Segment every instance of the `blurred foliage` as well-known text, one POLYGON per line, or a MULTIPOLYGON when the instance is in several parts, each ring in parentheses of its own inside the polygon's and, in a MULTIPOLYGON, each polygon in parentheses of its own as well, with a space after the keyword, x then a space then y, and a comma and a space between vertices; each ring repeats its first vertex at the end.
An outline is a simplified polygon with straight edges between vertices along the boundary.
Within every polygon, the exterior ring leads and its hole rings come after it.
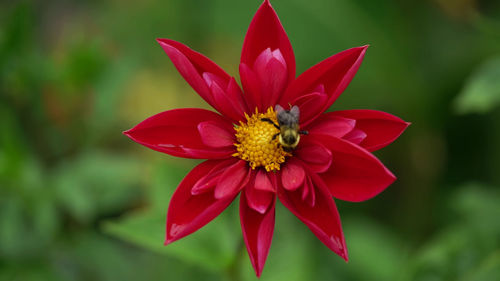
POLYGON ((463 90, 456 99, 455 102, 457 112, 462 113, 483 113, 491 110, 497 106, 500 102, 500 58, 496 58, 489 60, 485 63, 477 70, 473 74, 466 83, 463 90))
MULTIPOLYGON (((237 76, 240 51, 246 29, 260 1, 195 0, 97 1, 44 1, 17 0, 0 2, 0 280, 256 280, 243 245, 236 202, 221 216, 201 230, 168 246, 163 246, 164 224, 169 199, 178 184, 196 161, 177 159, 148 150, 126 139, 121 133, 145 118, 161 111, 179 107, 208 107, 179 76, 154 39, 162 36, 181 41, 212 58, 232 75, 237 76)), ((261 280, 423 280, 491 281, 500 279, 500 146, 500 84, 500 2, 493 0, 438 0, 422 1, 316 0, 307 2, 296 0, 271 0, 295 48, 298 73, 336 52, 358 45, 372 45, 357 76, 333 109, 369 108, 387 111, 414 123, 398 141, 377 154, 400 179, 377 198, 361 204, 338 202, 351 260, 347 264, 328 250, 309 231, 282 206, 278 204, 275 237, 261 280)))
POLYGON ((498 258, 500 246, 499 236, 500 230, 500 222, 498 218, 500 214, 498 203, 500 199, 500 190, 476 184, 469 184, 460 188, 448 203, 456 216, 449 225, 444 226, 442 230, 427 242, 415 255, 407 271, 407 280, 496 280, 500 275, 500 259, 498 258))

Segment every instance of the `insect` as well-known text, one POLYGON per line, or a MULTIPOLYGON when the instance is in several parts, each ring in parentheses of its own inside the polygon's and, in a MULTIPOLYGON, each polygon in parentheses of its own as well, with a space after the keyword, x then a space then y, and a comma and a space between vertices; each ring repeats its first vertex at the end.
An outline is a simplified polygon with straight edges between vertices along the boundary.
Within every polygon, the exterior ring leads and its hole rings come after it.
POLYGON ((286 110, 282 107, 280 105, 276 105, 275 109, 277 117, 278 124, 275 124, 274 121, 268 118, 262 118, 261 121, 267 122, 273 124, 281 132, 279 132, 273 136, 272 140, 276 139, 276 137, 279 137, 279 142, 285 151, 290 151, 294 149, 298 144, 300 140, 300 134, 308 135, 308 131, 299 130, 299 123, 300 111, 297 105, 293 106, 290 110, 286 110))

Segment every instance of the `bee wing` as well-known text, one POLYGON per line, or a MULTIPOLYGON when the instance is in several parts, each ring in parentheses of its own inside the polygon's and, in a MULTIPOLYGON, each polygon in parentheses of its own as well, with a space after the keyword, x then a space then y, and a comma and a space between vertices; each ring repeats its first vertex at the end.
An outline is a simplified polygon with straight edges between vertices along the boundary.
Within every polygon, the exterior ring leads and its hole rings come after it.
POLYGON ((280 112, 284 111, 284 108, 278 104, 275 106, 275 112, 279 114, 280 112))
POLYGON ((299 106, 295 105, 290 109, 290 114, 296 118, 297 122, 298 122, 300 114, 299 106))

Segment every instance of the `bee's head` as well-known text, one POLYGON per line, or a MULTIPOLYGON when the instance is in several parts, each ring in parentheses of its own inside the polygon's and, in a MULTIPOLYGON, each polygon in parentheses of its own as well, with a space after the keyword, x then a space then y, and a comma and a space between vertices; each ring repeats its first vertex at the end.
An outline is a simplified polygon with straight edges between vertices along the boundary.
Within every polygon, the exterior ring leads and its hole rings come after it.
POLYGON ((280 126, 284 125, 289 126, 291 126, 299 123, 299 119, 300 113, 299 107, 295 105, 289 110, 285 110, 282 106, 276 104, 275 109, 277 116, 277 120, 280 126))

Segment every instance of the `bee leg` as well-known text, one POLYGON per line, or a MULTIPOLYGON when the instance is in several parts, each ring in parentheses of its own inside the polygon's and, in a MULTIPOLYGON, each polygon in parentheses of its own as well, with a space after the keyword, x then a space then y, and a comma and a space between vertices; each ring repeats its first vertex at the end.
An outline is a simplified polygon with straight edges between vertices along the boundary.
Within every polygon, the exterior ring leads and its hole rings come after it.
POLYGON ((300 133, 298 134, 307 135, 309 134, 308 131, 302 130, 298 132, 300 133))
POLYGON ((280 133, 275 133, 277 134, 273 135, 272 140, 275 140, 276 138, 280 133))
POLYGON ((273 125, 274 125, 275 128, 280 129, 280 127, 274 123, 271 119, 267 118, 261 118, 261 121, 267 122, 273 125))

